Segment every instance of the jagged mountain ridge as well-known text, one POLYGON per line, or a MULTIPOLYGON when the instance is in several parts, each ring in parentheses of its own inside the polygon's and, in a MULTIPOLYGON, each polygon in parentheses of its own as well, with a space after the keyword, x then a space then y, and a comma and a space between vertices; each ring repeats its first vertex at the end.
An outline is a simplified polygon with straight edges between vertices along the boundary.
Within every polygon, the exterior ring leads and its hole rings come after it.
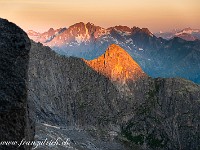
POLYGON ((66 30, 66 28, 62 28, 54 30, 53 28, 50 28, 47 32, 41 33, 36 32, 32 30, 28 30, 27 33, 28 34, 30 39, 34 39, 32 40, 37 41, 43 43, 47 43, 51 41, 57 36, 59 35, 66 30))
MULTIPOLYGON (((145 72, 152 77, 180 77, 185 78, 191 80, 196 83, 200 83, 200 77, 199 73, 200 69, 199 59, 200 53, 199 46, 200 48, 200 41, 185 41, 176 37, 176 38, 169 40, 165 40, 161 38, 158 38, 151 33, 146 27, 141 29, 137 27, 130 28, 125 26, 117 26, 106 29, 103 28, 90 23, 85 24, 81 22, 71 26, 50 41, 42 44, 49 46, 58 53, 63 55, 79 57, 91 60, 98 57, 103 54, 108 46, 112 44, 118 44, 130 54, 134 60, 136 60, 145 72)), ((42 42, 44 41, 36 40, 38 42, 42 42)), ((46 41, 47 39, 50 37, 46 37, 46 41)))
POLYGON ((200 29, 193 29, 189 27, 181 30, 174 30, 167 32, 162 32, 156 33, 154 34, 158 37, 161 37, 165 39, 171 39, 175 37, 179 37, 185 40, 190 41, 200 40, 200 29))
MULTIPOLYGON (((78 44, 81 42, 86 42, 93 39, 91 38, 94 38, 95 39, 101 36, 109 34, 114 30, 124 32, 131 34, 132 30, 136 28, 137 27, 132 28, 132 29, 126 26, 119 26, 111 27, 107 29, 103 28, 99 26, 95 26, 94 24, 90 23, 84 24, 86 23, 81 22, 79 23, 77 23, 71 26, 59 37, 51 40, 52 41, 47 41, 47 39, 51 37, 56 31, 60 31, 62 28, 54 30, 53 28, 49 29, 47 32, 34 34, 34 36, 39 37, 34 41, 38 42, 45 43, 47 44, 44 44, 51 47, 54 46, 58 47, 71 44, 74 43, 78 44)), ((32 36, 34 31, 31 30, 27 32, 30 37, 32 36)))
MULTIPOLYGON (((199 108, 200 87, 194 83, 181 79, 177 79, 173 78, 169 79, 153 79, 147 76, 135 79, 126 81, 126 86, 120 88, 130 88, 124 91, 118 88, 119 83, 114 82, 106 75, 104 71, 112 72, 104 66, 103 72, 99 72, 97 60, 90 64, 83 59, 60 56, 54 52, 49 48, 33 42, 30 56, 29 73, 29 102, 33 102, 36 110, 32 113, 37 122, 36 129, 40 130, 35 132, 43 138, 47 137, 53 137, 56 135, 66 135, 70 140, 70 145, 74 148, 81 149, 91 149, 91 145, 94 148, 114 150, 138 149, 197 149, 199 141, 199 108), (83 137, 82 133, 92 135, 93 138, 85 136, 88 142, 78 139, 79 136, 83 137), (128 142, 128 147, 124 146, 123 141, 128 142), (80 131, 81 135, 77 133, 77 129, 80 131), (107 146, 112 144, 112 148, 107 146), (103 142, 110 141, 106 144, 103 142)), ((112 53, 117 54, 113 57, 117 57, 119 47, 115 45, 111 46, 112 53)), ((112 61, 112 57, 108 53, 110 49, 106 51, 106 60, 112 61)), ((118 74, 119 79, 124 77, 123 72, 122 75, 118 74)), ((139 69, 134 60, 134 68, 139 69)), ((99 63, 102 64, 102 56, 100 56, 99 63)), ((128 68, 132 63, 122 67, 128 68)), ((120 48, 120 52, 126 52, 120 48)), ((123 65, 122 60, 119 65, 123 65)), ((55 149, 61 149, 60 147, 55 149)))

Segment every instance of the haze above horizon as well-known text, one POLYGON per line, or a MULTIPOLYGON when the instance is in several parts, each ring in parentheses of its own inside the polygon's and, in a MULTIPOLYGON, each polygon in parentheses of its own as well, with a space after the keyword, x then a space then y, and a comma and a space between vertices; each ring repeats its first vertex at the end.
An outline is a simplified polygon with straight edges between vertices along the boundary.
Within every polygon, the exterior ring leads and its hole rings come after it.
POLYGON ((166 1, 154 0, 110 0, 83 0, 72 0, 74 1, 59 0, 0 0, 0 17, 7 19, 17 24, 26 31, 30 29, 41 32, 45 31, 52 27, 54 28, 67 27, 74 24, 78 22, 91 22, 95 24, 106 28, 117 25, 123 25, 131 27, 136 26, 149 28, 149 30, 153 32, 164 31, 170 30, 175 28, 179 28, 179 29, 187 27, 196 28, 200 28, 200 0, 175 0, 177 1, 170 0, 166 1))

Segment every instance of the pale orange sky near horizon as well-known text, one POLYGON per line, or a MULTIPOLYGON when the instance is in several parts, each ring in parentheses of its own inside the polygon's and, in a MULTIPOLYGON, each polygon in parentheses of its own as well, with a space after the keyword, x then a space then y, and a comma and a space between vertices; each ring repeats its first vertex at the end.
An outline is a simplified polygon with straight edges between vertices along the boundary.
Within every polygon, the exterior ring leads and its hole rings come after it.
POLYGON ((200 28, 200 0, 75 0, 71 1, 67 0, 0 0, 0 17, 5 18, 17 24, 26 31, 30 29, 41 32, 47 30, 51 27, 55 28, 66 27, 74 24, 78 22, 91 22, 95 24, 106 28, 117 25, 125 25, 130 27, 137 26, 141 28, 145 27, 149 28, 151 32, 157 32, 161 30, 166 31, 176 28, 181 29, 187 27, 196 28, 200 28))

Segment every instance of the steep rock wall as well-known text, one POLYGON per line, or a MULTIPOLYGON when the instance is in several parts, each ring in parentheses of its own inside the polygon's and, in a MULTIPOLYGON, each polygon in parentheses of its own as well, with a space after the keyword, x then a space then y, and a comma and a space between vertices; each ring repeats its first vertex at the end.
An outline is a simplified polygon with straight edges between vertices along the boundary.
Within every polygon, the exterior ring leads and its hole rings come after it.
MULTIPOLYGON (((29 139, 33 139, 33 133, 31 129, 31 124, 29 127, 29 122, 27 106, 27 75, 28 69, 29 51, 31 46, 30 41, 25 32, 18 27, 14 24, 7 21, 8 20, 0 19, 0 141, 15 141, 20 142, 24 138, 29 139)), ((10 145, 6 146, 3 144, 0 145, 0 149, 11 150, 17 149, 18 145, 10 145)), ((25 149, 22 145, 19 149, 25 149)))

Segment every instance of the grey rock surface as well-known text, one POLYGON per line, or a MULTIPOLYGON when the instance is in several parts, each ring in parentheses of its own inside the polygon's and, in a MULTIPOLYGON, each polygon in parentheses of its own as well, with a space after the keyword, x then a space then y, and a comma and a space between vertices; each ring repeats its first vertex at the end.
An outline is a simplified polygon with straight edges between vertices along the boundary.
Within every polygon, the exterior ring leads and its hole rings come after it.
MULTIPOLYGON (((28 69, 29 51, 31 46, 30 41, 25 32, 17 26, 15 24, 11 23, 4 19, 0 19, 0 142, 11 141, 15 141, 20 142, 24 138, 29 139, 33 138, 33 133, 31 130, 31 126, 28 125, 30 121, 28 117, 27 102, 27 75, 28 69)), ((24 149, 23 145, 17 149, 18 145, 13 144, 6 145, 1 143, 0 148, 2 150, 9 150, 24 149)))
MULTIPOLYGON (((32 113, 37 123, 37 128, 43 123, 54 126, 64 126, 66 129, 70 126, 78 127, 90 133, 101 143, 105 140, 111 140, 115 144, 115 140, 110 133, 118 134, 120 131, 120 125, 122 122, 126 122, 127 118, 132 115, 132 110, 135 106, 135 100, 125 94, 120 93, 116 85, 107 78, 91 68, 81 59, 71 57, 69 58, 58 55, 49 48, 33 42, 30 54, 29 75, 29 102, 34 105, 30 108, 34 108, 32 113)), ((122 143, 118 142, 117 143, 123 147, 122 143)), ((144 97, 140 93, 138 96, 144 97)), ((46 137, 44 133, 42 137, 46 137)))
POLYGON ((36 128, 36 134, 35 139, 45 138, 49 136, 53 138, 63 136, 70 139, 76 143, 81 143, 88 146, 86 139, 92 143, 93 148, 83 148, 78 144, 72 144, 72 148, 82 150, 93 149, 97 148, 102 149, 104 141, 110 141, 109 145, 119 145, 122 150, 131 149, 198 149, 200 132, 199 133, 200 115, 199 111, 200 103, 200 86, 183 79, 174 78, 170 79, 153 79, 147 76, 136 81, 127 81, 125 85, 121 86, 117 83, 113 82, 106 77, 89 67, 82 59, 60 56, 47 47, 42 46, 42 44, 32 42, 32 46, 30 54, 29 75, 29 103, 33 105, 31 114, 37 123, 36 128), (81 130, 79 135, 75 129, 68 131, 72 126, 81 130), (88 137, 85 139, 77 139, 82 136, 88 137), (53 130, 51 126, 60 127, 53 130), (98 141, 95 144, 94 140, 98 141))
POLYGON ((122 128, 122 135, 130 142, 140 146, 144 149, 171 149, 198 150, 200 147, 200 108, 200 86, 186 80, 176 78, 168 79, 163 79, 159 78, 151 81, 151 87, 147 94, 147 99, 142 103, 134 110, 134 114, 133 118, 128 121, 122 128))

